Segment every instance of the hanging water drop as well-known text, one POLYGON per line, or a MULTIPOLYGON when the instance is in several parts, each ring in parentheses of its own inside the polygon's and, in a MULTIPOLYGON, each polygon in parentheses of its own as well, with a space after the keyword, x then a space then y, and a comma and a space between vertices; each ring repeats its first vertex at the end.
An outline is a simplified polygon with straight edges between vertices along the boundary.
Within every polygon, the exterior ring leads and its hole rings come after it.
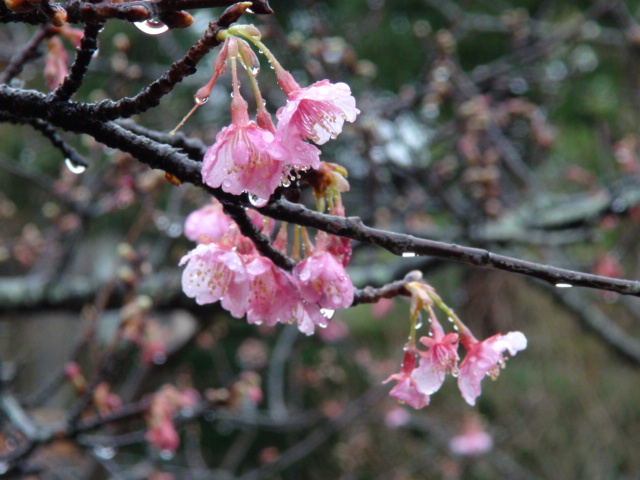
POLYGON ((169 30, 169 27, 163 23, 157 20, 148 20, 140 22, 134 22, 134 24, 138 29, 147 34, 152 35, 156 35, 164 33, 169 30))
POLYGON ((80 174, 86 171, 86 166, 78 164, 74 162, 71 159, 67 158, 65 160, 65 164, 69 170, 70 171, 75 174, 80 174))
POLYGON ((417 256, 415 252, 403 252, 402 255, 402 257, 408 258, 417 256))
POLYGON ((558 283, 554 285, 556 286, 554 287, 561 288, 571 288, 573 285, 566 283, 558 283))
POLYGON ((423 326, 423 322, 422 315, 419 314, 416 320, 415 328, 418 329, 419 329, 423 326))
POLYGON ((332 319, 335 314, 335 310, 325 308, 321 308, 320 311, 320 312, 324 317, 328 319, 332 319))
POLYGON ((99 445, 93 448, 93 452, 96 457, 106 460, 109 460, 114 458, 116 454, 116 449, 112 447, 99 445))
POLYGON ((167 461, 172 459, 174 456, 174 452, 170 450, 166 449, 159 452, 160 459, 161 458, 167 461))
POLYGON ((254 206, 258 208, 264 207, 268 202, 270 200, 262 198, 254 194, 249 194, 249 202, 254 206))
POLYGON ((156 365, 160 365, 164 364, 167 360, 167 356, 165 353, 161 352, 157 352, 153 354, 152 358, 152 362, 156 365))
POLYGON ((208 96, 206 97, 200 97, 196 96, 194 97, 195 103, 199 106, 201 106, 208 102, 209 98, 208 96))
POLYGON ((253 76, 257 77, 259 75, 260 71, 260 67, 258 66, 251 66, 250 68, 250 72, 251 72, 253 76))

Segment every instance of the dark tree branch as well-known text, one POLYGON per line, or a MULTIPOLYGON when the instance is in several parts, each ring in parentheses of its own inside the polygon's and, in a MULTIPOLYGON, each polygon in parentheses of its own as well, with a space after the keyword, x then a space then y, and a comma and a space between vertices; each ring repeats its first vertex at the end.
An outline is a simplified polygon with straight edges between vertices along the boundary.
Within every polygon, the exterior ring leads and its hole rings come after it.
MULTIPOLYGON (((39 46, 43 40, 52 35, 54 29, 50 26, 42 25, 36 32, 30 40, 21 51, 14 55, 5 69, 0 76, 0 83, 7 83, 20 74, 26 63, 39 56, 38 49, 39 46)), ((0 4, 0 12, 1 10, 3 4, 0 4)))
MULTIPOLYGON (((71 0, 56 4, 67 13, 67 23, 98 23, 113 19, 118 19, 131 22, 138 22, 151 19, 158 15, 185 10, 204 8, 224 7, 238 3, 236 0, 167 0, 135 1, 119 3, 107 1, 95 3, 76 0, 71 0)), ((17 23, 44 24, 50 21, 49 16, 39 9, 21 13, 13 12, 2 2, 0 6, 0 23, 17 23)), ((269 14, 273 12, 266 0, 250 0, 252 11, 257 14, 269 14)))
POLYGON ((65 101, 70 99, 79 89, 88 70, 92 58, 98 47, 98 34, 105 24, 101 23, 93 23, 85 25, 84 34, 74 62, 67 76, 51 95, 55 101, 65 101))

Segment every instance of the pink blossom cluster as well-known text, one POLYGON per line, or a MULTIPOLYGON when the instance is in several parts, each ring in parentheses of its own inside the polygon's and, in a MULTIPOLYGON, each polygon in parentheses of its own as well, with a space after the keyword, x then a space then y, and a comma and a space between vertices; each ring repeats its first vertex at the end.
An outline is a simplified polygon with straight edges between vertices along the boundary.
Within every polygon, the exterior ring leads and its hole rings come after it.
MULTIPOLYGON (((228 58, 232 64, 233 98, 231 104, 232 123, 219 132, 214 143, 205 153, 202 169, 203 181, 208 185, 236 195, 246 192, 266 200, 289 174, 291 170, 318 168, 320 164, 320 150, 305 140, 310 140, 320 145, 337 136, 342 130, 345 121, 353 122, 359 112, 349 87, 343 83, 334 84, 324 80, 304 88, 300 87, 278 63, 274 65, 278 82, 288 97, 286 105, 277 111, 278 126, 274 125, 270 115, 266 110, 255 81, 251 76, 258 109, 256 121, 250 120, 246 101, 241 97, 236 70, 236 61, 254 63, 252 52, 246 41, 228 36, 216 62, 215 78, 225 69, 225 62, 228 58)), ((247 70, 251 70, 252 65, 247 65, 247 70)))
MULTIPOLYGON (((317 234, 315 246, 305 259, 299 262, 291 272, 280 269, 268 258, 261 255, 251 240, 243 236, 224 213, 218 203, 193 212, 187 219, 185 229, 189 238, 200 243, 197 247, 185 255, 179 265, 187 264, 182 277, 182 287, 187 296, 195 298, 197 303, 204 304, 220 301, 222 306, 238 319, 246 315, 249 323, 273 326, 277 323, 296 323, 301 331, 308 335, 313 333, 316 326, 325 327, 333 311, 351 306, 355 290, 345 270, 344 259, 349 257, 344 253, 344 244, 335 242, 332 237, 321 232, 317 234)), ((263 218, 257 212, 247 211, 257 225, 263 227, 263 218)), ((276 240, 275 245, 281 248, 287 248, 285 242, 276 240)))
POLYGON ((173 418, 181 408, 189 407, 195 405, 199 398, 199 394, 193 389, 179 390, 175 387, 171 385, 164 385, 153 397, 146 419, 148 428, 145 438, 148 443, 158 450, 165 451, 175 452, 180 443, 180 438, 173 421, 173 418))
POLYGON ((429 404, 430 396, 439 390, 448 373, 458 377, 458 385, 462 396, 469 405, 475 405, 476 398, 481 394, 481 382, 486 375, 496 379, 506 359, 505 352, 515 355, 519 351, 526 348, 527 340, 521 332, 510 332, 505 335, 498 334, 482 341, 476 340, 468 329, 463 328, 460 333, 445 333, 438 321, 433 316, 431 320, 430 336, 421 337, 419 341, 428 348, 425 352, 412 347, 405 351, 402 367, 400 372, 390 376, 385 382, 396 379, 397 383, 390 393, 394 398, 415 408, 421 408, 429 404), (467 354, 459 364, 458 347, 460 342, 465 349, 467 354), (418 365, 415 364, 418 357, 420 361, 418 365))

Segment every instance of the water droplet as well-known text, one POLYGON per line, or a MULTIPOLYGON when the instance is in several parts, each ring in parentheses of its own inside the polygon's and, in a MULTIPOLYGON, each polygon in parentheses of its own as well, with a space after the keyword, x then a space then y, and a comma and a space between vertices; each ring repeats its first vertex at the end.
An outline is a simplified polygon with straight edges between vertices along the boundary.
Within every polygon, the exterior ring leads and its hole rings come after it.
POLYGON ((166 232, 169 237, 174 238, 178 238, 182 233, 182 228, 181 224, 177 223, 172 223, 169 227, 166 232))
POLYGON ((453 327, 454 330, 457 331, 459 330, 458 326, 454 324, 453 327))
POLYGON ((555 287, 560 288, 571 288, 572 286, 571 284, 565 283, 557 283, 555 286, 555 287))
POLYGON ((403 252, 402 255, 402 257, 408 258, 411 257, 415 257, 416 255, 416 253, 414 252, 403 252))
POLYGON ((332 319, 335 314, 335 310, 325 308, 321 308, 320 311, 320 312, 324 317, 328 319, 332 319))
POLYGON ((260 207, 264 207, 268 203, 269 199, 265 199, 258 196, 254 194, 249 194, 249 202, 254 206, 260 208, 260 207))
POLYGON ((448 317, 448 320, 450 323, 454 323, 454 319, 452 317, 448 317))
POLYGON ((87 170, 85 166, 74 163, 71 159, 67 158, 65 160, 65 164, 69 170, 70 171, 75 174, 80 174, 87 170))
POLYGON ((254 11, 250 8, 248 8, 244 11, 251 14, 254 14, 254 11))
POLYGON ((260 72, 260 67, 258 66, 251 66, 250 68, 250 72, 255 76, 257 77, 260 72))
POLYGON ((93 452, 96 457, 107 460, 113 459, 117 453, 115 448, 107 446, 102 446, 100 445, 93 448, 93 452))
POLYGON ((196 97, 198 96, 194 97, 195 103, 200 106, 201 106, 208 102, 209 98, 208 96, 206 97, 196 97))
POLYGON ((168 26, 161 22, 156 20, 148 20, 140 22, 134 22, 134 24, 138 29, 147 34, 152 35, 156 35, 164 33, 169 30, 168 26))
POLYGON ((284 179, 286 180, 282 180, 280 183, 281 186, 286 188, 290 186, 291 185, 291 181, 290 183, 289 179, 284 179))
POLYGON ((167 359, 167 355, 165 353, 161 352, 153 353, 152 360, 155 365, 161 365, 165 363, 167 359))
POLYGON ((180 414, 185 418, 191 418, 195 415, 195 411, 193 407, 189 406, 188 406, 181 408, 180 414))
POLYGON ((173 451, 169 450, 163 450, 159 452, 159 456, 164 460, 169 460, 173 459, 175 455, 173 451))
MULTIPOLYGON (((423 322, 421 317, 419 317, 415 325, 416 329, 420 329, 423 325, 423 322)), ((431 332, 428 334, 431 335, 431 332)))

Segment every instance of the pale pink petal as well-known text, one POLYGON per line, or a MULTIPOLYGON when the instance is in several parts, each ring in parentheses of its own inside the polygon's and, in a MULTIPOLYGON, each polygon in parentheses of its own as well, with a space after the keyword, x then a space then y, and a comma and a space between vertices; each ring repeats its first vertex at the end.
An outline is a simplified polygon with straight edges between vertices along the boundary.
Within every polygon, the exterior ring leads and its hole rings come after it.
POLYGON ((185 221, 185 236, 193 241, 199 242, 204 237, 213 241, 218 241, 226 234, 233 222, 222 210, 222 205, 217 202, 192 212, 185 221))
POLYGON ((505 335, 497 334, 481 342, 470 342, 467 348, 467 353, 460 366, 458 381, 459 388, 464 399, 471 405, 475 405, 475 401, 481 392, 481 382, 487 374, 496 379, 505 360, 504 352, 508 350, 511 355, 515 355, 518 351, 525 349, 527 345, 526 337, 520 332, 511 332, 505 335))

